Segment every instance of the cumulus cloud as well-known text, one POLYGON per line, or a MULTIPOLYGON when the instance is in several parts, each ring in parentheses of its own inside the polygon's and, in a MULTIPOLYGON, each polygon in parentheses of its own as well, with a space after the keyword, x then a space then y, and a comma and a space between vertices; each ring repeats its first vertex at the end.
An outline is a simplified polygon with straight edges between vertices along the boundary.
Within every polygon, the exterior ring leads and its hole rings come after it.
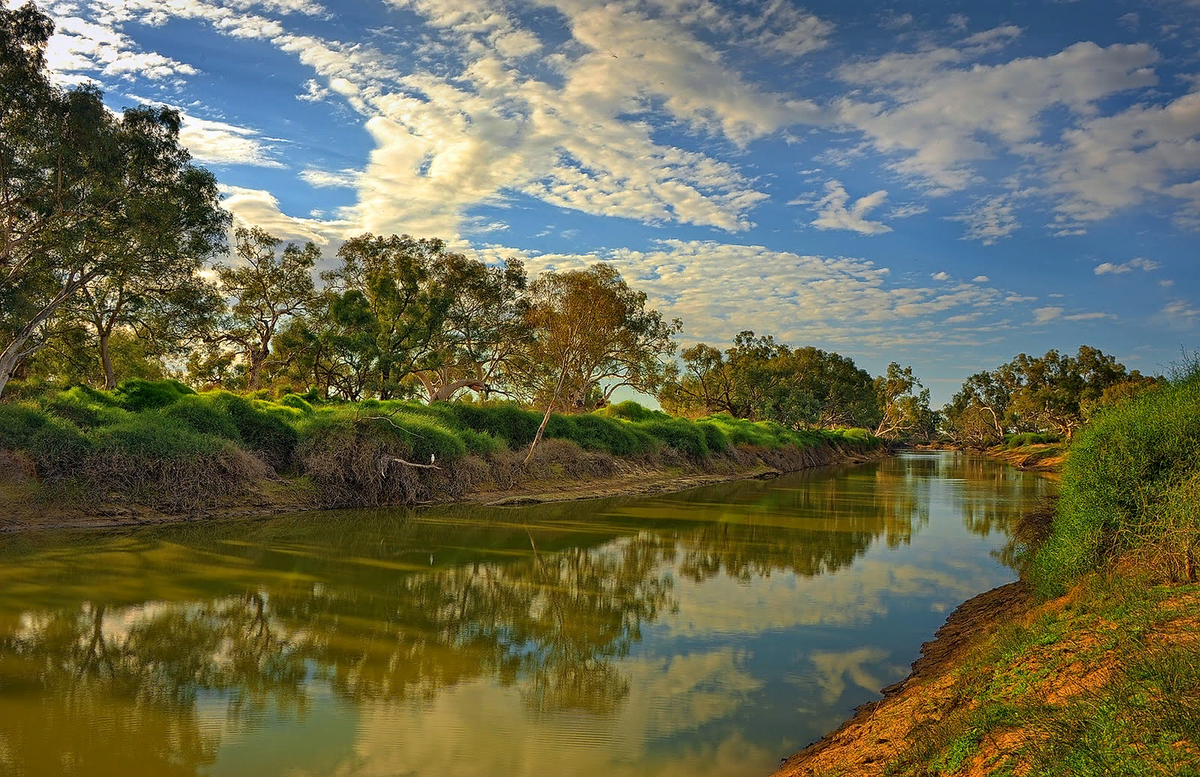
POLYGON ((1101 263, 1094 268, 1094 274, 1098 275, 1113 274, 1123 274, 1131 272, 1136 269, 1148 272, 1158 269, 1159 263, 1141 257, 1130 260, 1129 262, 1117 264, 1108 262, 1101 263))
POLYGON ((887 198, 887 192, 882 189, 860 198, 851 205, 849 195, 842 184, 837 181, 831 181, 826 184, 826 195, 816 202, 817 218, 810 223, 819 229, 826 230, 846 230, 869 235, 891 232, 892 228, 880 222, 867 220, 866 215, 883 204, 887 198))

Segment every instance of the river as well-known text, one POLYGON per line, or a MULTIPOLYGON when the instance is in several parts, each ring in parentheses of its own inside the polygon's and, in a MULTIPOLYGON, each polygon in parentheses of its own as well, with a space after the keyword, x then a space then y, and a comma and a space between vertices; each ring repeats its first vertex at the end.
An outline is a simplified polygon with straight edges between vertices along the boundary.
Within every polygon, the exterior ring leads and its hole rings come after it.
POLYGON ((966 453, 908 453, 874 463, 715 485, 671 495, 504 508, 459 505, 418 510, 344 511, 117 531, 29 534, 0 537, 0 773, 8 775, 207 775, 376 776, 765 775, 785 756, 831 730, 882 687, 903 678, 919 650, 959 602, 1016 577, 999 559, 1011 519, 1054 486, 1043 477, 966 453))

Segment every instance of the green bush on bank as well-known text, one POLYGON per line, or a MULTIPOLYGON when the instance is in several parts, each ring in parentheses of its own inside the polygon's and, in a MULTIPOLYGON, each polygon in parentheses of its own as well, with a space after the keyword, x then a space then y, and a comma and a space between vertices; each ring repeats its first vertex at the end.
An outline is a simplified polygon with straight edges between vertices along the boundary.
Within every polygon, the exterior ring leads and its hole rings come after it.
POLYGON ((1068 583, 1108 560, 1132 552, 1148 552, 1163 558, 1172 558, 1193 569, 1200 546, 1197 493, 1200 462, 1200 370, 1194 366, 1166 387, 1101 411, 1072 441, 1070 455, 1065 464, 1056 517, 1050 535, 1034 556, 1030 575, 1042 596, 1060 593, 1068 583))
MULTIPOLYGON (((529 448, 543 415, 512 404, 424 403, 372 400, 351 404, 313 404, 295 393, 271 402, 262 391, 248 396, 220 390, 196 393, 175 381, 128 381, 109 393, 80 386, 42 396, 39 404, 0 403, 0 448, 27 452, 41 478, 89 480, 107 492, 152 494, 161 502, 178 481, 179 504, 197 504, 205 498, 205 479, 228 478, 211 486, 212 494, 229 493, 234 483, 245 484, 248 478, 271 477, 271 472, 303 475, 343 497, 368 492, 377 503, 411 497, 429 486, 414 482, 431 471, 410 469, 394 475, 388 462, 449 463, 471 456, 486 458, 529 448)), ((791 445, 806 446, 846 440, 860 445, 871 440, 866 430, 798 432, 773 424, 717 416, 697 421, 678 418, 627 401, 589 414, 550 416, 544 439, 569 442, 581 454, 585 451, 621 457, 654 457, 669 449, 697 461, 728 452, 735 444, 778 450, 791 445)))

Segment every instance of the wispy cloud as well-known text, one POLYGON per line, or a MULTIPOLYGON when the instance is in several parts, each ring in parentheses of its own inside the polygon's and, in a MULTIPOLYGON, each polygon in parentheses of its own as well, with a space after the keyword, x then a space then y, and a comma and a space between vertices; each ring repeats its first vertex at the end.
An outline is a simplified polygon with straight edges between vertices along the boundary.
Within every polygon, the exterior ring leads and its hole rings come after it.
POLYGON ((826 184, 826 194, 814 204, 819 216, 810 223, 819 229, 826 230, 846 230, 868 235, 873 235, 891 232, 892 228, 878 221, 870 221, 865 217, 869 212, 881 206, 887 200, 887 191, 879 190, 862 197, 850 204, 850 197, 843 185, 837 181, 831 181, 826 184))

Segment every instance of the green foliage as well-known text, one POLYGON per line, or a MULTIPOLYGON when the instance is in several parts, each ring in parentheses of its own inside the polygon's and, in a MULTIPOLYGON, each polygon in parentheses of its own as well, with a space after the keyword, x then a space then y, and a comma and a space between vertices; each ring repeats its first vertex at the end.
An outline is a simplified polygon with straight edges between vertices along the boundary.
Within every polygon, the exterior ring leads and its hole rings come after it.
POLYGON ((226 439, 244 446, 241 435, 226 407, 210 394, 183 397, 176 403, 160 411, 164 417, 181 423, 195 433, 226 439))
POLYGON ((25 447, 34 458, 39 476, 46 479, 63 480, 70 478, 77 474, 81 463, 88 454, 92 446, 82 432, 73 424, 58 418, 47 418, 45 423, 38 428, 29 439, 25 447))
POLYGON ((35 407, 22 404, 7 404, 0 404, 0 449, 16 450, 25 448, 32 436, 48 422, 49 416, 35 407))
POLYGON ((1012 449, 1028 445, 1056 443, 1061 441, 1060 435, 1049 433, 1026 432, 1018 434, 1007 435, 1005 441, 1005 449, 1012 449))
POLYGON ((717 424, 701 421, 696 424, 697 428, 701 431, 704 436, 706 446, 712 453, 719 453, 727 451, 730 447, 730 441, 728 436, 717 424))
POLYGON ((627 456, 647 452, 645 441, 635 434, 631 424, 595 413, 573 417, 576 436, 572 439, 586 449, 599 450, 618 456, 627 456))
POLYGON ((245 447, 256 454, 278 472, 290 470, 295 466, 295 456, 298 439, 298 432, 288 421, 276 414, 255 406, 251 401, 230 392, 216 391, 201 396, 208 397, 230 417, 245 447))
POLYGON ((176 380, 149 381, 140 379, 132 379, 122 383, 114 390, 113 395, 124 408, 133 412, 162 408, 174 403, 185 396, 195 394, 193 390, 176 380))
POLYGON ((284 395, 280 401, 282 405, 300 410, 307 415, 314 412, 312 404, 299 394, 289 393, 284 395))
POLYGON ((672 419, 668 420, 652 420, 639 423, 638 428, 673 448, 695 459, 701 459, 709 456, 709 449, 704 432, 699 425, 683 419, 672 419))
POLYGON ((541 419, 538 413, 523 410, 513 403, 506 403, 488 406, 482 406, 463 403, 451 403, 446 406, 462 426, 477 432, 486 433, 497 439, 502 440, 512 449, 527 446, 532 442, 541 419))
POLYGON ((1144 393, 1133 400, 1107 408, 1076 436, 1065 466, 1057 516, 1050 536, 1034 557, 1032 575, 1042 595, 1060 592, 1063 586, 1107 559, 1142 546, 1165 542, 1191 556, 1200 541, 1196 503, 1186 495, 1193 486, 1200 456, 1200 371, 1194 370, 1167 387, 1144 393))
POLYGON ((115 453, 145 462, 158 462, 219 455, 228 449, 224 442, 214 437, 198 433, 190 428, 180 419, 167 416, 160 412, 148 412, 130 416, 117 424, 95 430, 89 435, 97 451, 103 453, 115 453))
POLYGON ((69 421, 82 429, 86 430, 118 422, 129 413, 120 407, 116 398, 105 392, 100 392, 85 386, 77 386, 51 395, 44 405, 44 409, 51 414, 69 421))
POLYGON ((657 419, 671 418, 666 413, 649 409, 632 400, 627 400, 607 407, 600 411, 603 415, 635 422, 657 419))

